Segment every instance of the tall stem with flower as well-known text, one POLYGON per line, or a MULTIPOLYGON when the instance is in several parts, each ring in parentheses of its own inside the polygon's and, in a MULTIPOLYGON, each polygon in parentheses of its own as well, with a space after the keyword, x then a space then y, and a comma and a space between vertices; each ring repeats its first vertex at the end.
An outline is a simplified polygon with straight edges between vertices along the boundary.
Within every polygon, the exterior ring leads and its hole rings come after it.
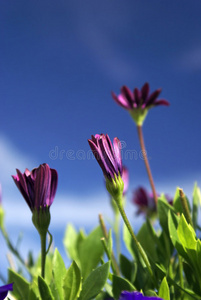
POLYGON ((129 111, 130 114, 136 124, 141 148, 146 168, 148 176, 152 190, 154 198, 155 204, 157 203, 157 195, 151 170, 148 159, 144 141, 142 127, 144 121, 150 108, 160 105, 169 105, 169 102, 163 99, 157 100, 158 97, 161 92, 161 89, 157 89, 157 90, 150 94, 149 93, 150 89, 148 83, 145 83, 141 89, 135 88, 133 92, 126 86, 121 87, 121 92, 118 96, 112 92, 112 96, 115 101, 122 107, 129 111))
MULTIPOLYGON (((47 251, 46 248, 46 239, 51 218, 50 213, 50 207, 53 202, 55 195, 57 187, 58 179, 58 175, 56 170, 50 168, 47 164, 43 164, 34 169, 30 172, 27 168, 23 174, 17 169, 17 176, 12 176, 16 185, 20 191, 28 205, 32 213, 32 221, 38 232, 40 236, 41 242, 41 275, 44 279, 45 275, 45 266, 46 256, 50 246, 50 244, 47 251)), ((50 238, 50 243, 52 240, 50 238)))

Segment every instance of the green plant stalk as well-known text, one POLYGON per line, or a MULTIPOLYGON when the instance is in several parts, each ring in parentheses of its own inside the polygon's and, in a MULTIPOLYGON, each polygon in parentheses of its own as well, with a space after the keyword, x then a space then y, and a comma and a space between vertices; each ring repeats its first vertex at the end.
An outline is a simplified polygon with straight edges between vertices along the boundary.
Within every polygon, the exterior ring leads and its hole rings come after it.
POLYGON ((133 231, 129 221, 124 210, 122 203, 122 196, 121 199, 115 199, 116 202, 122 217, 125 224, 129 232, 130 233, 137 248, 139 253, 141 256, 150 274, 152 279, 153 279, 154 284, 156 284, 156 281, 153 273, 151 267, 150 263, 147 257, 145 256, 144 251, 142 247, 138 241, 133 231))
POLYGON ((114 225, 115 238, 116 244, 117 257, 118 259, 121 251, 120 238, 120 214, 118 213, 119 214, 115 214, 114 225))
POLYGON ((182 189, 179 189, 180 199, 182 206, 184 214, 185 217, 188 223, 193 227, 193 224, 191 216, 187 202, 185 195, 182 189))
MULTIPOLYGON (((184 284, 183 275, 183 267, 182 258, 179 254, 178 256, 179 264, 179 270, 180 284, 181 288, 185 289, 184 288, 184 284)), ((182 291, 181 294, 181 299, 183 299, 184 295, 182 291)))
POLYGON ((155 204, 157 204, 157 195, 154 183, 153 178, 151 171, 151 169, 149 163, 145 146, 143 135, 142 127, 141 125, 137 125, 137 127, 138 135, 142 152, 142 153, 144 160, 148 176, 152 190, 155 204))
MULTIPOLYGON (((107 231, 103 218, 101 214, 99 214, 99 220, 102 231, 105 239, 108 240, 108 235, 107 231)), ((116 260, 113 252, 112 250, 111 257, 112 258, 110 258, 112 262, 111 265, 113 264, 116 273, 114 274, 120 275, 120 271, 116 260)))
POLYGON ((101 241, 103 245, 103 247, 108 258, 111 262, 111 266, 112 270, 115 275, 119 275, 116 270, 112 259, 112 255, 109 253, 106 243, 104 236, 102 239, 101 237, 101 241))
POLYGON ((42 233, 44 234, 40 234, 41 246, 41 275, 44 279, 45 277, 45 269, 46 253, 47 255, 46 248, 46 233, 42 233))

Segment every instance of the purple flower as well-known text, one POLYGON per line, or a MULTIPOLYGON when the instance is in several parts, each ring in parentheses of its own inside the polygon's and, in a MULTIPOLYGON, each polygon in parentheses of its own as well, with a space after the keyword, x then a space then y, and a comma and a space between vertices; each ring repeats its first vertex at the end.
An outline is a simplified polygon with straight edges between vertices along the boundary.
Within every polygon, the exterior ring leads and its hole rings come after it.
POLYGON ((12 176, 16 185, 27 203, 32 212, 36 209, 38 212, 41 208, 44 209, 49 208, 53 202, 55 195, 57 187, 58 179, 58 175, 56 170, 49 167, 48 164, 43 164, 34 169, 30 172, 27 168, 23 174, 17 169, 17 176, 12 176))
MULTIPOLYGON (((134 192, 132 202, 138 206, 137 216, 138 215, 143 213, 149 216, 153 216, 156 212, 157 210, 153 195, 152 193, 148 193, 146 189, 142 187, 138 187, 134 192)), ((167 195, 165 195, 165 197, 170 205, 172 205, 173 201, 172 198, 167 195)), ((159 197, 159 194, 156 195, 159 197)))
POLYGON ((156 89, 153 93, 149 94, 150 89, 148 83, 145 83, 141 89, 135 88, 133 92, 126 86, 121 87, 121 92, 118 96, 114 93, 112 91, 112 96, 113 98, 119 105, 128 110, 132 110, 140 108, 143 109, 147 108, 151 108, 152 106, 163 105, 169 105, 169 102, 163 99, 157 100, 158 97, 161 92, 161 89, 156 89))
POLYGON ((88 140, 91 149, 94 155, 102 170, 105 177, 111 181, 116 177, 121 176, 123 171, 122 165, 121 152, 121 144, 118 138, 116 136, 113 141, 113 146, 110 139, 108 135, 100 134, 102 135, 96 134, 94 137, 92 134, 92 138, 88 140))
POLYGON ((1 300, 5 299, 6 295, 7 297, 8 291, 13 291, 13 283, 9 284, 8 284, 0 287, 0 300, 1 300))
POLYGON ((129 173, 128 169, 124 166, 123 165, 122 179, 124 183, 124 187, 123 194, 124 195, 127 193, 129 184, 129 173))
POLYGON ((152 193, 148 193, 145 188, 141 187, 138 187, 134 192, 133 198, 132 202, 138 206, 137 216, 138 215, 142 213, 149 214, 156 212, 156 207, 153 195, 152 193))
POLYGON ((120 296, 119 300, 163 300, 162 298, 156 297, 143 296, 143 294, 139 292, 136 291, 132 292, 123 291, 120 296))

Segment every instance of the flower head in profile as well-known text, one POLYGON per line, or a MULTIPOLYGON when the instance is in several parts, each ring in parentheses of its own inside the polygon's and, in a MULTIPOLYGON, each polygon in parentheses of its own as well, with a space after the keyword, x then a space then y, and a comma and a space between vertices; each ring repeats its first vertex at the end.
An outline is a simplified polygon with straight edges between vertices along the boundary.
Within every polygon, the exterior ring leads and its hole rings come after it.
POLYGON ((145 118, 147 114, 149 109, 155 106, 162 105, 166 105, 167 107, 170 103, 166 100, 162 99, 157 99, 161 92, 161 88, 156 90, 150 94, 150 88, 148 83, 145 83, 141 89, 135 88, 132 93, 132 91, 126 86, 121 87, 121 92, 118 96, 113 92, 112 91, 112 96, 115 101, 122 107, 129 111, 132 117, 137 125, 142 125, 145 118))
POLYGON ((122 178, 123 169, 122 165, 121 150, 121 144, 118 138, 115 137, 112 143, 108 135, 101 134, 97 134, 94 136, 92 135, 91 139, 88 140, 91 149, 93 153, 103 172, 104 176, 106 180, 106 186, 111 195, 115 198, 117 194, 123 193, 124 185, 122 178))
MULTIPOLYGON (((147 216, 152 217, 156 214, 157 208, 154 200, 153 193, 149 193, 145 188, 141 187, 138 187, 134 192, 132 202, 138 207, 137 214, 137 215, 141 214, 145 214, 147 216)), ((169 204, 172 205, 172 198, 167 195, 165 195, 165 197, 169 204)), ((156 195, 159 197, 159 194, 156 195)))
POLYGON ((123 291, 120 296, 119 300, 163 300, 162 298, 150 296, 149 298, 149 296, 145 296, 141 293, 136 291, 133 292, 123 291))
POLYGON ((8 291, 13 291, 13 283, 9 284, 8 284, 0 287, 0 300, 1 300, 5 299, 8 293, 8 291))
POLYGON ((23 174, 17 168, 17 175, 13 175, 12 177, 15 183, 28 205, 31 211, 38 210, 41 208, 44 209, 47 207, 50 207, 53 202, 55 195, 57 187, 58 179, 58 175, 56 170, 49 167, 48 164, 42 164, 38 168, 34 168, 31 172, 27 168, 23 174))
POLYGON ((30 172, 27 168, 23 174, 17 169, 17 176, 12 176, 14 181, 21 193, 28 205, 33 214, 32 215, 32 221, 37 230, 38 230, 39 234, 43 234, 47 232, 50 222, 50 213, 49 209, 54 199, 57 187, 58 179, 58 175, 56 170, 49 167, 48 164, 43 164, 36 168, 31 171, 30 172))

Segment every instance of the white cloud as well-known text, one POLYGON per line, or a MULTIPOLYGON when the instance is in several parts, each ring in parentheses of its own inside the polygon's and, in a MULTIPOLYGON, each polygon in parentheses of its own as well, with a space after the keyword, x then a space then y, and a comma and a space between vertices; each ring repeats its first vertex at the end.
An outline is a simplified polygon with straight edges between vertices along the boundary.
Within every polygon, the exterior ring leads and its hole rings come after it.
POLYGON ((4 185, 6 186, 13 185, 13 183, 11 177, 12 174, 15 174, 15 168, 18 168, 24 170, 27 166, 31 166, 33 160, 25 154, 20 151, 8 138, 1 134, 0 135, 0 181, 4 189, 4 185))

